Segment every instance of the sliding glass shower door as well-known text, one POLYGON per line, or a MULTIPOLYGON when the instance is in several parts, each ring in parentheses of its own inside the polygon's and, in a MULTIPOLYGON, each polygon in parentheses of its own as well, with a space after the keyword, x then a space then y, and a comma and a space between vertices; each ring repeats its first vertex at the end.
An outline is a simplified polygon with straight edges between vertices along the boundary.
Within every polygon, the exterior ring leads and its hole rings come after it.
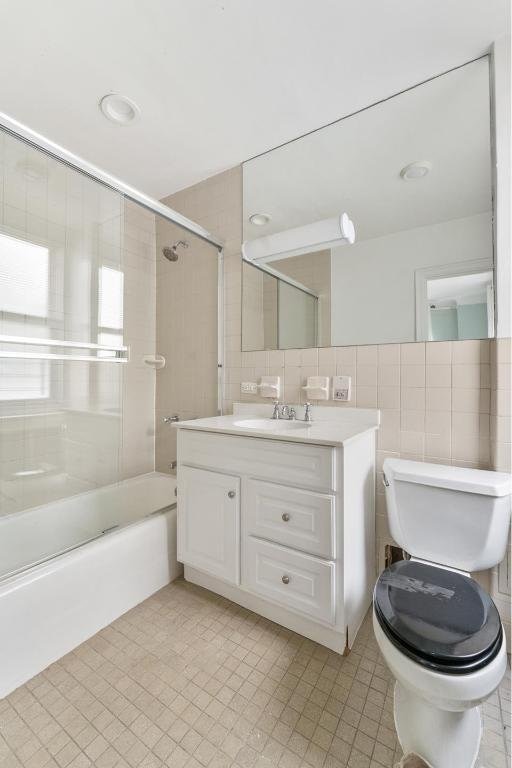
POLYGON ((122 503, 109 493, 108 521, 101 489, 150 472, 156 469, 171 472, 176 458, 175 433, 163 417, 176 414, 182 419, 216 414, 218 406, 218 356, 219 260, 217 247, 188 231, 86 174, 49 155, 6 130, 0 129, 0 579, 112 530, 118 513, 119 525, 124 525, 122 503), (177 260, 167 260, 162 251, 182 241, 177 260), (166 367, 158 369, 155 363, 164 356, 166 367))
MULTIPOLYGON (((124 336, 122 240, 123 236, 123 196, 61 163, 6 132, 0 132, 0 518, 3 523, 26 510, 45 504, 118 481, 120 464, 123 367, 128 359, 124 336)), ((0 553, 0 571, 9 571, 35 557, 66 548, 98 533, 87 517, 75 522, 68 517, 46 531, 42 517, 25 532, 32 540, 20 536, 17 551, 0 553)))

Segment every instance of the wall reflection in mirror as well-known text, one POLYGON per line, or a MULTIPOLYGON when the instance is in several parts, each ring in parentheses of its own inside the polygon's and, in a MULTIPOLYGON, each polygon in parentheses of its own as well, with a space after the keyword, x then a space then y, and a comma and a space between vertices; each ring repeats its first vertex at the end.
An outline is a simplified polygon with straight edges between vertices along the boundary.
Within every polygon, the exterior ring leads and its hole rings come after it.
POLYGON ((485 338, 494 336, 495 293, 494 288, 489 68, 488 57, 484 57, 244 163, 243 170, 244 215, 242 346, 247 350, 485 338), (349 228, 355 225, 355 243, 349 228))

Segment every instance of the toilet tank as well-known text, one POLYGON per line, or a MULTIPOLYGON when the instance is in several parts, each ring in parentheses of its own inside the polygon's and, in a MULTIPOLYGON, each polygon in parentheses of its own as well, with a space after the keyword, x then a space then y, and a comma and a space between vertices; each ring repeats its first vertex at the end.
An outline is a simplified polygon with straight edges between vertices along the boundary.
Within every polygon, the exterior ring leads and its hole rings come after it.
POLYGON ((383 466, 389 528, 395 541, 412 556, 434 563, 471 572, 491 568, 503 560, 507 549, 511 510, 511 474, 388 458, 383 466))

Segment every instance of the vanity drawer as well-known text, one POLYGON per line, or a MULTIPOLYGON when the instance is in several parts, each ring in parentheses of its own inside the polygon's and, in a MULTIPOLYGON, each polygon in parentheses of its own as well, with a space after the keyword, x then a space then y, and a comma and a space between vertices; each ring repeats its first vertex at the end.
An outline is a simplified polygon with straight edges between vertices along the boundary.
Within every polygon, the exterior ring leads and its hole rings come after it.
POLYGON ((281 604, 285 607, 326 623, 333 624, 335 620, 334 601, 335 568, 334 563, 324 561, 312 556, 299 553, 289 549, 247 536, 244 560, 244 575, 246 588, 264 598, 281 604))
POLYGON ((334 497, 332 496, 251 479, 247 481, 245 501, 245 520, 247 533, 296 549, 326 558, 335 558, 335 530, 334 497))
POLYGON ((335 490, 335 452, 333 448, 325 446, 207 432, 184 429, 178 429, 178 459, 180 464, 185 464, 273 481, 278 483, 329 492, 335 490))

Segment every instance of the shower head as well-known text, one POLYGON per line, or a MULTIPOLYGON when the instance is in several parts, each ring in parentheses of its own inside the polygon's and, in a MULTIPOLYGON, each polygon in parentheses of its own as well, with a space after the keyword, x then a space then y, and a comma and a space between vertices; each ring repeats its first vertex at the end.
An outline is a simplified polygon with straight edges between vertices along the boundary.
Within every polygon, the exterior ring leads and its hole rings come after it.
POLYGON ((162 252, 165 258, 171 262, 177 262, 179 257, 178 252, 178 247, 189 248, 189 243, 183 240, 179 240, 170 247, 167 246, 162 249, 162 252))

